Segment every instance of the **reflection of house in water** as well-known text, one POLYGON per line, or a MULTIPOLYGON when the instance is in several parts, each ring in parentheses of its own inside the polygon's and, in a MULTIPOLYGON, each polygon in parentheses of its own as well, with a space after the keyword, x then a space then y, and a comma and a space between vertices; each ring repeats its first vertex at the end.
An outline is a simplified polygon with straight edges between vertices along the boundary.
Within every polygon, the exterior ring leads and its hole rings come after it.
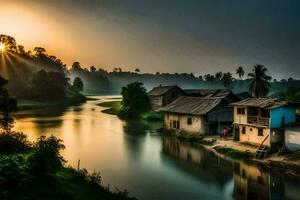
POLYGON ((210 182, 215 182, 222 187, 227 183, 232 180, 232 163, 218 157, 212 153, 207 151, 204 149, 198 147, 194 147, 187 143, 178 140, 178 139, 166 136, 163 139, 163 153, 171 156, 172 160, 176 162, 176 167, 178 167, 184 171, 198 177, 203 180, 210 182))
POLYGON ((268 171, 264 171, 255 166, 250 165, 243 163, 234 163, 234 191, 233 193, 234 199, 259 199, 263 200, 272 199, 284 199, 284 184, 282 179, 280 175, 275 175, 268 171))

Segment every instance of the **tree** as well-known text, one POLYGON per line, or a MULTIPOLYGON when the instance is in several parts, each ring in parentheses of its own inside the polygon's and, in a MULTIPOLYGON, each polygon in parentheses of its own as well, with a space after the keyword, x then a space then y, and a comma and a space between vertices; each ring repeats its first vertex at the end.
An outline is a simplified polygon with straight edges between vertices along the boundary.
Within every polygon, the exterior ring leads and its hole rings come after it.
POLYGON ((120 114, 120 116, 128 118, 135 118, 139 116, 139 115, 148 111, 151 109, 150 99, 149 98, 145 88, 141 82, 134 82, 129 84, 125 87, 123 87, 121 93, 123 98, 122 101, 122 106, 120 114))
POLYGON ((92 66, 90 68, 90 72, 96 72, 97 71, 96 67, 92 66))
POLYGON ((224 74, 222 78, 222 81, 225 88, 229 88, 233 80, 232 75, 230 72, 228 72, 224 74))
POLYGON ((210 74, 208 74, 204 75, 204 77, 205 81, 210 82, 214 81, 215 79, 215 77, 214 76, 210 74))
POLYGON ((36 57, 40 57, 44 55, 45 55, 46 51, 45 48, 41 47, 36 47, 34 48, 35 54, 36 57))
POLYGON ((138 69, 137 67, 135 70, 136 73, 139 73, 140 71, 139 67, 138 69))
POLYGON ((269 90, 270 83, 269 82, 272 78, 266 74, 268 70, 262 65, 255 65, 252 71, 252 73, 249 73, 248 76, 250 78, 249 93, 256 97, 262 97, 266 96, 269 90))
POLYGON ((223 76, 223 73, 220 71, 215 74, 215 78, 218 80, 221 80, 223 76))
POLYGON ((6 50, 8 51, 15 52, 16 52, 17 46, 15 39, 13 37, 6 35, 2 35, 4 34, 0 35, 0 43, 4 45, 6 50))
POLYGON ((10 97, 5 87, 5 86, 8 82, 7 80, 0 76, 0 115, 1 113, 0 124, 1 128, 6 132, 10 132, 10 131, 13 126, 14 120, 11 116, 11 113, 17 111, 17 103, 16 99, 10 97))
POLYGON ((79 62, 74 62, 72 65, 71 70, 76 71, 81 71, 82 69, 79 62))
POLYGON ((78 92, 83 91, 84 85, 82 80, 80 79, 82 78, 76 77, 75 78, 73 81, 73 85, 72 85, 74 89, 78 92))
POLYGON ((236 71, 236 73, 240 79, 242 79, 245 73, 245 72, 242 66, 239 66, 236 71))

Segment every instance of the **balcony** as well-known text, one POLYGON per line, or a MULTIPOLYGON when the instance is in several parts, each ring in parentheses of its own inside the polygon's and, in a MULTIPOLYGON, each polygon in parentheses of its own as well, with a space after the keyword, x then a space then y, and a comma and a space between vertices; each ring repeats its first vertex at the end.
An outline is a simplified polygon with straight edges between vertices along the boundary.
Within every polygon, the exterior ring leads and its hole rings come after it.
POLYGON ((266 117, 254 116, 238 115, 236 117, 235 115, 234 123, 240 124, 251 125, 256 126, 269 127, 270 118, 266 117))
POLYGON ((247 123, 250 124, 258 126, 262 126, 267 127, 269 126, 269 118, 256 116, 247 116, 247 123))

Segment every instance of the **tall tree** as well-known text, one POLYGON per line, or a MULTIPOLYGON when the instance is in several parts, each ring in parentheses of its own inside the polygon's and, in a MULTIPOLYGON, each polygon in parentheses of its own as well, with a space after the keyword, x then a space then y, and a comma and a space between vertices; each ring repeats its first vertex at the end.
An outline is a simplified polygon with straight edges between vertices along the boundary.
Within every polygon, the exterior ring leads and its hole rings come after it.
POLYGON ((223 74, 222 80, 224 87, 228 89, 230 86, 233 80, 232 74, 229 72, 223 74))
POLYGON ((17 45, 15 39, 13 37, 6 35, 2 35, 4 34, 0 35, 0 43, 5 46, 6 51, 16 52, 17 48, 17 45))
POLYGON ((250 78, 249 93, 256 97, 262 97, 266 96, 269 91, 269 87, 270 85, 269 81, 273 78, 265 73, 267 73, 267 68, 262 65, 255 65, 252 71, 252 73, 249 73, 248 76, 250 78))
POLYGON ((245 72, 242 66, 239 66, 236 71, 236 73, 240 79, 242 79, 245 73, 245 72))
POLYGON ((221 80, 223 76, 223 73, 220 71, 215 74, 215 78, 218 80, 221 80))
POLYGON ((9 82, 0 76, 0 116, 1 114, 0 122, 0 126, 5 132, 9 132, 13 126, 14 120, 11 116, 11 113, 17 111, 17 103, 16 99, 12 98, 9 96, 5 86, 5 85, 9 82))

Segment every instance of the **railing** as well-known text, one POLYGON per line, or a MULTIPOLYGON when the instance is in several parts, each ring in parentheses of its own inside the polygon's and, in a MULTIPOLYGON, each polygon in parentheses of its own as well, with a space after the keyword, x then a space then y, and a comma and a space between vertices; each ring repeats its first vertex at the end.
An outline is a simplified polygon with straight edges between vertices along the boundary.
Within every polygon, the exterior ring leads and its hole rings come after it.
POLYGON ((262 117, 256 116, 247 116, 247 123, 250 124, 261 126, 263 126, 268 127, 269 125, 269 118, 262 117))

